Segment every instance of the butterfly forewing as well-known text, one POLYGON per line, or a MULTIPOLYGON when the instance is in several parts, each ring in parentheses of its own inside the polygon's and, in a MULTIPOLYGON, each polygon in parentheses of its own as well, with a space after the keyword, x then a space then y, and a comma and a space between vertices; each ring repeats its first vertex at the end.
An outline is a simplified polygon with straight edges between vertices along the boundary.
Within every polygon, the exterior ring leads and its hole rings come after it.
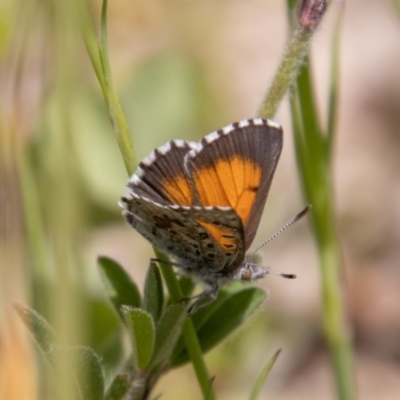
POLYGON ((170 205, 177 204, 189 206, 193 204, 193 191, 183 166, 183 159, 188 152, 196 146, 196 142, 191 142, 180 140, 173 140, 156 149, 140 163, 138 169, 128 182, 128 187, 137 195, 155 202, 162 205, 170 205))
POLYGON ((276 124, 261 119, 245 121, 230 126, 206 136, 195 149, 191 150, 186 156, 184 162, 193 179, 196 193, 195 199, 203 206, 220 206, 231 207, 241 218, 244 228, 246 251, 251 244, 255 236, 270 186, 282 148, 282 129, 276 124))

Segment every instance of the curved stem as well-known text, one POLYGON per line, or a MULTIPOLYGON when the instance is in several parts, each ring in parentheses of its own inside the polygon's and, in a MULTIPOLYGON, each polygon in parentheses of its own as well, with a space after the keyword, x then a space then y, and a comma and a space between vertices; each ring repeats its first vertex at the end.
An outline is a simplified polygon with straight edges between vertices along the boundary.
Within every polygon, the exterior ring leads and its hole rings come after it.
MULTIPOLYGON (((208 400, 214 400, 216 399, 207 368, 203 357, 203 353, 192 321, 189 316, 184 323, 182 330, 183 337, 192 363, 199 383, 203 394, 204 398, 208 400)), ((181 289, 175 273, 172 266, 164 264, 161 267, 162 274, 172 300, 175 302, 180 301, 183 297, 181 289)), ((156 256, 160 259, 167 259, 163 254, 156 250, 156 256)))

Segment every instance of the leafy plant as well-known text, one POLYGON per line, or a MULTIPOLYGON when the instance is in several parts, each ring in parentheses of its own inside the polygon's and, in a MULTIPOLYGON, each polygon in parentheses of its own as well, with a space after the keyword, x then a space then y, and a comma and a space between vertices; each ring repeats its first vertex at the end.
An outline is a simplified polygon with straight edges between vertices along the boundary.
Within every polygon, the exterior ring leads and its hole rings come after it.
MULTIPOLYGON (((97 354, 89 347, 78 346, 60 347, 53 329, 46 320, 35 311, 25 306, 17 305, 16 309, 35 339, 44 356, 57 375, 57 358, 66 354, 75 360, 76 370, 70 372, 76 385, 75 392, 78 399, 123 399, 129 394, 129 399, 146 399, 160 375, 170 368, 179 366, 190 361, 189 353, 181 330, 185 322, 192 320, 202 353, 209 351, 242 323, 260 304, 266 296, 262 290, 255 288, 240 290, 223 291, 214 303, 198 312, 192 317, 187 318, 187 301, 167 302, 164 298, 159 269, 154 263, 148 269, 143 299, 131 279, 117 262, 103 256, 99 260, 100 269, 104 284, 110 300, 129 334, 131 349, 131 361, 126 373, 115 376, 109 388, 105 390, 103 367, 97 354)), ((183 279, 182 286, 187 285, 183 279)))

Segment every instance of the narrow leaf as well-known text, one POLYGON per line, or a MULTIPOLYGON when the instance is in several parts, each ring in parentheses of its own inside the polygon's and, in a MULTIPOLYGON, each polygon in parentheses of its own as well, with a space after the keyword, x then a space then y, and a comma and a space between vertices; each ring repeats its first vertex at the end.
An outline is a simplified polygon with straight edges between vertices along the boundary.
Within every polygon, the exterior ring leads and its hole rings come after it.
POLYGON ((119 314, 121 315, 120 309, 122 305, 126 305, 134 307, 140 307, 141 301, 140 293, 135 283, 131 279, 124 269, 115 261, 106 257, 99 257, 98 261, 99 261, 101 277, 111 300, 119 314))
MULTIPOLYGON (((228 293, 218 303, 210 305, 212 312, 203 319, 204 316, 196 317, 197 312, 193 317, 194 323, 198 325, 197 333, 201 347, 204 353, 208 351, 226 337, 235 329, 242 324, 245 319, 261 304, 265 297, 265 292, 257 288, 248 288, 235 293, 228 293), (197 318, 202 321, 196 321, 197 318)), ((189 356, 185 347, 179 353, 175 350, 171 365, 171 367, 177 367, 189 361, 189 356)), ((198 312, 206 313, 206 310, 201 310, 198 312)))
POLYGON ((32 309, 28 307, 21 304, 15 304, 14 306, 17 312, 35 339, 40 349, 47 355, 52 351, 54 344, 56 340, 56 335, 53 329, 45 319, 45 318, 32 309))
POLYGON ((156 336, 154 352, 150 368, 163 367, 169 363, 169 359, 172 353, 177 340, 181 332, 182 326, 187 314, 187 306, 181 303, 174 303, 167 307, 161 317, 156 329, 156 336))
POLYGON ((153 352, 155 340, 155 328, 152 316, 147 312, 143 310, 126 306, 122 306, 122 312, 130 333, 133 351, 133 356, 135 368, 142 372, 146 368, 151 358, 153 352))
POLYGON ((163 295, 163 288, 160 271, 159 270, 155 263, 151 263, 147 273, 144 290, 143 308, 150 313, 157 322, 161 314, 164 300, 163 295))
POLYGON ((265 365, 260 372, 257 378, 253 388, 250 396, 250 400, 255 400, 259 397, 260 391, 273 366, 279 355, 281 351, 281 349, 279 349, 273 356, 265 365))
POLYGON ((127 394, 130 386, 129 383, 128 377, 125 373, 124 375, 117 375, 114 379, 112 383, 107 391, 105 398, 105 400, 123 400, 125 395, 127 394))
POLYGON ((132 140, 127 123, 116 92, 113 84, 108 51, 107 26, 107 12, 108 2, 107 0, 103 0, 102 7, 100 27, 100 54, 106 87, 107 94, 105 99, 107 104, 110 118, 119 147, 129 176, 132 175, 137 166, 132 140))
POLYGON ((105 97, 106 103, 108 103, 106 86, 105 79, 100 57, 99 47, 93 25, 87 10, 86 4, 83 5, 80 10, 80 19, 82 34, 83 39, 89 56, 93 67, 102 90, 105 97))

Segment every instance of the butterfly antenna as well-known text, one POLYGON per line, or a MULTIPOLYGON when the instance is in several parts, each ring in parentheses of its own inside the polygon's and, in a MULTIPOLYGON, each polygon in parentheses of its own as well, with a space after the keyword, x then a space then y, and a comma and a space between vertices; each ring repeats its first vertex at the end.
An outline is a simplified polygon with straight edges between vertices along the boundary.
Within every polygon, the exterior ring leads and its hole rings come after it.
POLYGON ((291 279, 295 279, 297 276, 294 274, 290 274, 284 273, 274 270, 270 268, 269 269, 269 274, 273 274, 284 278, 291 279))
POLYGON ((313 206, 309 205, 307 207, 300 212, 293 218, 284 225, 267 240, 250 254, 250 257, 257 253, 262 248, 268 244, 272 241, 288 228, 299 220, 303 217, 309 212, 312 207, 313 206))

